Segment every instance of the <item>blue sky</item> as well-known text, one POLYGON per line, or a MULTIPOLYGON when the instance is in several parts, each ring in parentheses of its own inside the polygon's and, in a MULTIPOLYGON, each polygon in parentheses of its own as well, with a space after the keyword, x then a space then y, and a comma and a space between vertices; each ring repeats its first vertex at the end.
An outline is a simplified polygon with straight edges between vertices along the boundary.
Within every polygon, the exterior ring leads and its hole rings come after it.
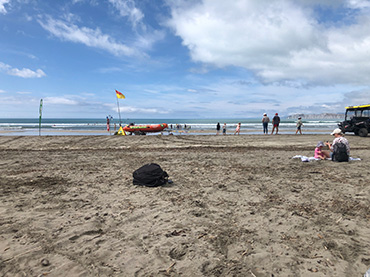
POLYGON ((370 104, 370 0, 236 0, 232 1, 214 0, 0 0, 0 118, 37 118, 40 99, 44 101, 43 117, 52 118, 99 118, 108 115, 118 116, 115 88, 123 93, 127 99, 119 100, 122 118, 238 118, 259 117, 265 112, 271 115, 276 112, 283 116, 295 113, 343 112, 346 105, 370 104))

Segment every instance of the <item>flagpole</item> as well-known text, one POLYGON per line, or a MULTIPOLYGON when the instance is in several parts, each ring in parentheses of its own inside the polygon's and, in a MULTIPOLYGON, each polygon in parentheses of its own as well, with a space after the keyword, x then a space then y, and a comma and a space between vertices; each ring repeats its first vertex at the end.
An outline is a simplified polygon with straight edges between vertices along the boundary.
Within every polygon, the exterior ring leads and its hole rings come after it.
POLYGON ((39 136, 41 136, 41 123, 42 113, 43 103, 43 99, 40 100, 39 115, 39 136))
POLYGON ((121 117, 119 104, 118 97, 116 97, 117 101, 118 110, 119 114, 119 118, 120 122, 119 126, 121 126, 121 117))

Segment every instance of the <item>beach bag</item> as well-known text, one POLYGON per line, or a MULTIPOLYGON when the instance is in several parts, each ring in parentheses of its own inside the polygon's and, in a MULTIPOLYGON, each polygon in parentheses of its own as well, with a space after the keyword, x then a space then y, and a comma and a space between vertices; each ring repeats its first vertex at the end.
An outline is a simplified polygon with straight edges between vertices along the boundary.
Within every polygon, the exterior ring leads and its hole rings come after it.
POLYGON ((136 185, 152 187, 160 186, 166 184, 168 180, 168 176, 167 172, 162 169, 159 165, 154 163, 150 163, 143 166, 133 172, 133 184, 136 185))
POLYGON ((332 161, 339 162, 348 162, 349 158, 347 151, 346 145, 345 144, 341 142, 338 142, 333 145, 333 152, 332 161))

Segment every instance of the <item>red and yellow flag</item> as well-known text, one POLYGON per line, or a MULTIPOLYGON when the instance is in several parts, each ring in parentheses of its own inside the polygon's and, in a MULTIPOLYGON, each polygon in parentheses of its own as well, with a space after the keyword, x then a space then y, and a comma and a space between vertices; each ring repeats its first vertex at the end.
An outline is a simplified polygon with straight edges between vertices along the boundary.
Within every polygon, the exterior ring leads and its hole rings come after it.
POLYGON ((120 99, 125 99, 125 96, 120 92, 116 90, 115 90, 117 98, 120 99))

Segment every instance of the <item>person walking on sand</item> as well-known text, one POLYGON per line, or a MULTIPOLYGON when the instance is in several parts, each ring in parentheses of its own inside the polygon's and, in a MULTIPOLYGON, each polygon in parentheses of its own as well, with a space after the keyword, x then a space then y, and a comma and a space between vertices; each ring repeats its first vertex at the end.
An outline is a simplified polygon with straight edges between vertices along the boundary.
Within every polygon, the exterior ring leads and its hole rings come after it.
POLYGON ((268 124, 270 120, 266 113, 264 113, 263 116, 262 120, 263 126, 263 133, 267 135, 268 133, 268 124))
POLYGON ((302 135, 302 133, 301 129, 303 125, 301 118, 302 117, 298 117, 298 120, 296 124, 297 129, 295 134, 299 133, 298 132, 302 135))
POLYGON ((218 122, 216 127, 217 133, 216 131, 216 135, 220 135, 219 134, 221 127, 219 122, 218 122))
POLYGON ((225 122, 222 128, 222 131, 223 135, 226 135, 226 124, 225 122))
POLYGON ((239 136, 240 132, 241 124, 240 121, 237 125, 236 129, 234 133, 234 135, 238 134, 239 136))
POLYGON ((280 121, 280 116, 279 118, 278 113, 276 113, 272 120, 272 123, 273 127, 271 135, 273 134, 275 129, 276 129, 276 133, 274 134, 278 134, 279 127, 280 121))
POLYGON ((237 126, 236 124, 236 127, 234 135, 238 134, 239 136, 240 134, 240 126, 243 125, 239 122, 237 126))

